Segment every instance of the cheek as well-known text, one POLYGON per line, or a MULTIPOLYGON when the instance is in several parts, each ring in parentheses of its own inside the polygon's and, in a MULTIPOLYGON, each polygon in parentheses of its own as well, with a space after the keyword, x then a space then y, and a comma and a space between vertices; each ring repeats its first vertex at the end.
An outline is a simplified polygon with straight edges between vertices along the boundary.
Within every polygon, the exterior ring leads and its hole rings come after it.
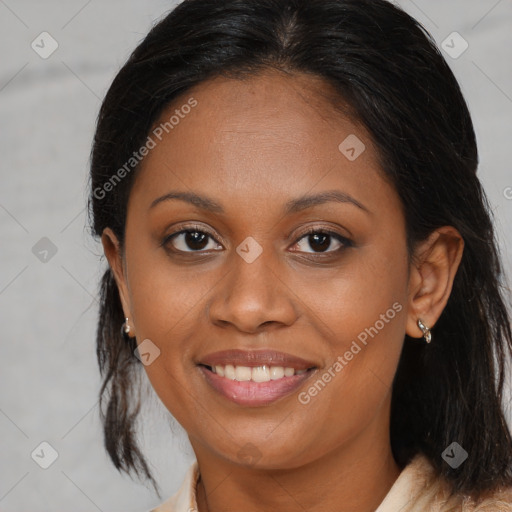
MULTIPOLYGON (((377 418, 385 423, 387 415, 383 408, 389 399, 402 347, 406 324, 405 301, 395 300, 400 294, 393 292, 393 287, 382 286, 380 293, 362 295, 362 301, 350 301, 351 295, 361 289, 346 282, 347 287, 331 302, 326 302, 318 313, 329 328, 325 335, 329 337, 330 360, 326 368, 322 369, 317 378, 300 398, 306 413, 322 421, 308 428, 315 431, 315 438, 319 441, 316 446, 319 452, 328 452, 333 445, 340 445, 354 438, 377 418), (339 425, 334 430, 331 425, 339 425)), ((338 288, 332 283, 333 293, 338 288)))
POLYGON ((146 240, 142 237, 137 237, 137 242, 127 246, 130 251, 127 255, 127 261, 133 317, 138 333, 143 336, 156 339, 169 344, 175 340, 180 340, 179 332, 182 325, 188 321, 190 317, 196 315, 201 305, 201 298, 208 294, 214 286, 216 281, 212 271, 207 269, 207 265, 193 265, 173 262, 164 249, 153 246, 148 236, 146 240))
POLYGON ((308 298, 306 302, 307 310, 314 312, 310 317, 328 342, 331 374, 335 375, 330 384, 333 402, 328 414, 336 417, 349 408, 354 411, 354 425, 368 418, 390 391, 403 344, 406 324, 407 284, 407 254, 405 244, 394 243, 374 244, 354 250, 341 269, 322 281, 301 281, 301 295, 308 298))
POLYGON ((172 406, 172 412, 178 420, 186 421, 180 413, 186 405, 187 390, 185 388, 189 373, 194 366, 192 362, 194 343, 197 343, 198 317, 201 313, 202 300, 212 289, 216 281, 210 272, 198 272, 198 266, 178 266, 172 263, 162 249, 154 250, 142 244, 132 246, 127 258, 132 315, 136 330, 136 336, 139 344, 145 340, 150 340, 157 348, 158 357, 145 369, 153 387, 164 403, 172 406))
POLYGON ((398 240, 393 243, 377 240, 370 244, 352 249, 345 256, 338 268, 324 271, 306 272, 294 276, 293 291, 307 305, 306 309, 315 313, 310 318, 320 320, 316 323, 323 329, 337 355, 353 340, 359 337, 363 342, 369 329, 373 335, 392 341, 405 332, 405 320, 400 312, 405 310, 407 299, 407 254, 405 243, 398 240))

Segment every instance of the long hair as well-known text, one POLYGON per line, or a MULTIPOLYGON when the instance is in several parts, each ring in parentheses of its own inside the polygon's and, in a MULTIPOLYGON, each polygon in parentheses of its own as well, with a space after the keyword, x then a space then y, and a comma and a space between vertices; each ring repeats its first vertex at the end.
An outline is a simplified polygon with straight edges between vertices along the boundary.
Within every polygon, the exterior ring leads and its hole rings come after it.
MULTIPOLYGON (((291 73, 308 73, 322 78, 336 90, 339 98, 350 105, 355 119, 366 126, 376 146, 384 175, 394 185, 402 202, 406 223, 408 252, 411 260, 414 247, 435 229, 447 225, 454 226, 464 238, 465 248, 448 303, 434 328, 431 345, 419 345, 406 336, 393 386, 390 435, 394 458, 402 468, 418 453, 426 455, 438 473, 451 483, 453 491, 476 494, 512 483, 512 441, 502 408, 505 365, 512 348, 512 334, 504 291, 504 278, 489 205, 477 175, 478 155, 472 120, 457 81, 428 32, 404 11, 383 0, 185 0, 153 27, 116 76, 101 106, 91 156, 91 188, 89 206, 93 234, 99 237, 107 226, 115 232, 123 248, 127 203, 137 166, 111 188, 104 186, 144 143, 161 111, 193 87, 216 75, 243 79, 269 68, 291 73), (460 467, 454 470, 442 460, 442 452, 453 442, 459 443, 470 455, 460 467)), ((123 342, 118 331, 124 319, 111 269, 103 276, 97 340, 98 359, 103 382, 100 395, 106 449, 118 469, 152 477, 137 445, 134 425, 139 406, 133 396, 133 374, 142 370, 132 356, 133 346, 123 342)))

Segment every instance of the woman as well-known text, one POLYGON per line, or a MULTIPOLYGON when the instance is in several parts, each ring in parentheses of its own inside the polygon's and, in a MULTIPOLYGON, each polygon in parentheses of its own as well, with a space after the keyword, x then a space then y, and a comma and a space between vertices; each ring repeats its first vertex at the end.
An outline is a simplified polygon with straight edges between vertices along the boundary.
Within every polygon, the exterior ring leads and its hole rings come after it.
POLYGON ((135 440, 134 424, 139 409, 134 378, 144 369, 161 401, 185 429, 197 459, 178 492, 155 511, 291 510, 329 510, 358 512, 512 510, 512 441, 501 406, 505 359, 512 347, 512 334, 502 286, 502 271, 487 201, 476 174, 477 148, 469 112, 456 80, 428 34, 417 22, 389 2, 368 0, 186 0, 150 31, 114 80, 101 108, 92 154, 90 203, 93 231, 101 239, 109 265, 102 280, 97 352, 104 381, 101 391, 106 448, 116 467, 154 480, 135 440))

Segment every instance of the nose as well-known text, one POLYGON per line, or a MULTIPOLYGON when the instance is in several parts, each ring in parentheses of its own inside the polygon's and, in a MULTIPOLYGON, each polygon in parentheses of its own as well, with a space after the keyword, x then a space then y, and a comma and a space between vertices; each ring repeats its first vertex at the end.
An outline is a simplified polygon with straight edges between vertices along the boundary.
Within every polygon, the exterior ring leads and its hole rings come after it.
POLYGON ((215 325, 223 327, 230 325, 241 331, 248 333, 256 333, 271 326, 290 326, 296 321, 298 308, 294 300, 295 295, 289 285, 290 278, 272 261, 271 249, 267 249, 254 261, 250 263, 246 261, 235 252, 230 256, 229 270, 216 288, 208 306, 210 321, 215 325))

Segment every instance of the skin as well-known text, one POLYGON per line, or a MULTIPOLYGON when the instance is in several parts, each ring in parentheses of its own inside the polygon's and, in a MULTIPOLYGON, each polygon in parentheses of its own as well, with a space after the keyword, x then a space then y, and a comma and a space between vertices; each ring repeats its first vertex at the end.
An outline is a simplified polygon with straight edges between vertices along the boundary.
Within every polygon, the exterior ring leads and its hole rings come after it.
MULTIPOLYGON (((422 338, 417 319, 433 327, 446 304, 463 251, 463 239, 453 227, 442 227, 416 247, 413 261, 408 260, 403 209, 396 191, 385 179, 369 134, 362 125, 334 110, 327 96, 333 92, 319 78, 268 71, 243 81, 219 78, 204 82, 173 103, 161 117, 164 121, 193 95, 199 104, 145 157, 129 197, 124 251, 108 227, 102 237, 105 253, 114 272, 126 318, 139 343, 148 338, 162 351, 159 357, 145 369, 153 387, 170 412, 186 430, 199 464, 198 506, 200 511, 256 510, 370 512, 380 504, 401 471, 392 457, 389 435, 391 389, 405 335, 422 338), (278 349, 314 362, 318 366, 313 382, 347 351, 358 335, 377 321, 396 302, 403 307, 306 406, 298 401, 296 392, 267 406, 244 407, 234 404, 210 388, 195 364, 208 354, 224 349, 278 349), (329 190, 339 190, 358 200, 368 211, 349 203, 328 202, 283 216, 284 203, 292 199, 329 190), (183 201, 169 199, 150 209, 151 202, 172 190, 208 196, 223 206, 225 213, 211 213, 183 201), (165 237, 185 228, 195 231, 194 225, 214 235, 201 245, 187 246, 183 235, 162 246, 165 237), (347 247, 331 236, 326 242, 327 253, 302 231, 308 227, 331 230, 352 241, 347 247), (355 161, 349 161, 337 147, 352 133, 367 147, 355 161), (264 252, 250 265, 235 250, 248 237, 255 238, 264 252), (254 445, 256 456, 244 461, 238 455, 240 448, 254 445)), ((313 381, 309 380, 298 391, 307 390, 313 381)))

